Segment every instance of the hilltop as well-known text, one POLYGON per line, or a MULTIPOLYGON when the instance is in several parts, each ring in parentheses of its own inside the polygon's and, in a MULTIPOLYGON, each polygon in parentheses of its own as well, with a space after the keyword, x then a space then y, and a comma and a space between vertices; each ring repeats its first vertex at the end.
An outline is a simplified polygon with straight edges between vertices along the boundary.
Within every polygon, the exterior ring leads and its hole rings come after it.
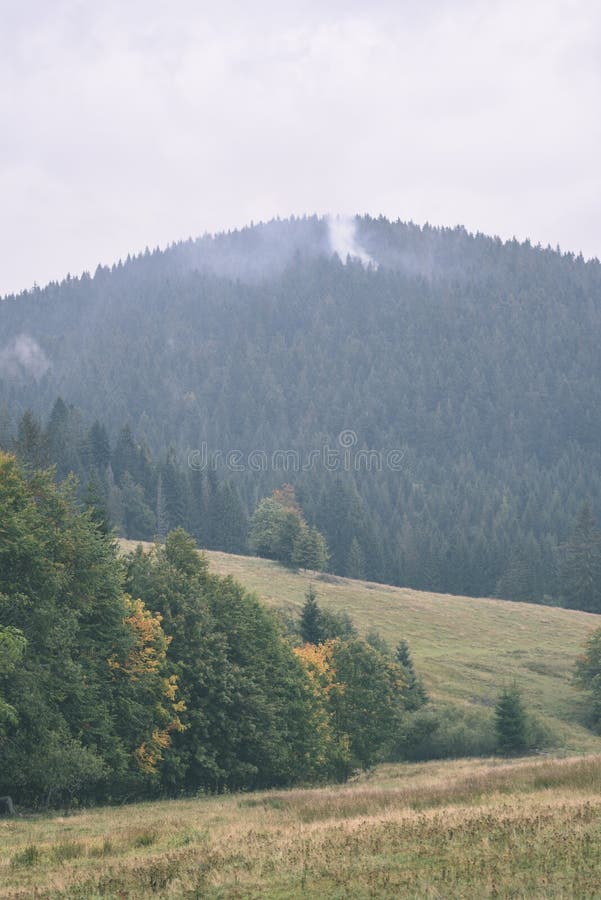
MULTIPOLYGON (((601 626, 601 616, 554 607, 482 598, 473 598, 425 592, 323 574, 296 573, 265 559, 207 551, 210 569, 221 575, 230 575, 272 607, 296 614, 300 611, 309 582, 314 584, 320 604, 325 608, 349 613, 362 635, 374 627, 392 646, 402 638, 408 640, 418 671, 422 672, 428 689, 434 698, 481 707, 492 707, 501 686, 516 680, 523 690, 527 706, 552 728, 563 747, 577 751, 601 749, 601 740, 579 724, 583 706, 583 696, 570 682, 574 661, 590 629, 601 626)), ((131 549, 136 543, 123 541, 124 549, 131 549)))

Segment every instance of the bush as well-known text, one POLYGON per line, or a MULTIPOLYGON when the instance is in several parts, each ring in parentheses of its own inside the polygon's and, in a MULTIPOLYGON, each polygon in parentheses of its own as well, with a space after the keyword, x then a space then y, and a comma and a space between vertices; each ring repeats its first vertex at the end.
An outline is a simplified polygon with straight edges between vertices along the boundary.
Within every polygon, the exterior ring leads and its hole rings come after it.
POLYGON ((396 761, 423 761, 439 759, 490 755, 496 750, 496 743, 493 718, 490 712, 476 708, 471 708, 449 705, 435 707, 430 706, 407 714, 404 718, 400 731, 396 735, 390 758, 396 761))
MULTIPOLYGON (((493 711, 480 708, 446 704, 441 704, 435 707, 431 705, 406 714, 391 750, 391 760, 417 762, 438 759, 489 756, 499 751, 493 711)), ((558 743, 557 734, 536 716, 528 714, 525 721, 526 750, 542 749, 558 743)))

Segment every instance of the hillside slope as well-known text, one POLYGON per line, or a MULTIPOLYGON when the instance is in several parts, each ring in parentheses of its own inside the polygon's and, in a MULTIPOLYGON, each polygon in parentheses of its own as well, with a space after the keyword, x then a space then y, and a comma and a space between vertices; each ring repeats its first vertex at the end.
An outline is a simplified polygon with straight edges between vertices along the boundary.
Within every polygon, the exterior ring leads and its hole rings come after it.
MULTIPOLYGON (((119 489, 144 498, 147 529, 124 528, 126 537, 154 535, 160 465, 169 527, 183 526, 213 549, 234 550, 239 546, 208 541, 195 532, 187 492, 163 463, 170 447, 185 475, 189 451, 204 449, 207 457, 221 454, 218 476, 233 481, 249 514, 259 499, 286 482, 293 484, 308 520, 326 535, 335 573, 429 590, 537 601, 562 594, 557 545, 565 540, 585 499, 601 517, 601 359, 601 268, 600 263, 524 243, 365 216, 354 219, 355 241, 374 266, 334 255, 325 218, 279 220, 145 254, 88 275, 0 300, 0 442, 27 406, 47 418, 58 395, 77 408, 88 429, 97 417, 112 438, 112 453, 100 453, 100 478, 110 499, 108 455, 119 489), (158 460, 153 469, 125 462, 114 444, 126 423, 158 460), (360 462, 359 451, 375 453, 372 468, 360 462), (323 460, 326 449, 336 453, 335 469, 323 460), (223 460, 236 453, 233 466, 223 460)), ((84 440, 73 449, 74 465, 94 457, 84 440)), ((77 431, 78 415, 66 422, 64 441, 77 431)))
MULTIPOLYGON (((349 613, 361 634, 374 627, 392 646, 402 638, 408 640, 418 671, 423 673, 428 690, 439 699, 491 707, 501 686, 515 679, 524 692, 527 705, 552 727, 564 747, 576 750, 601 750, 601 740, 579 724, 583 709, 583 696, 570 682, 575 659, 589 631, 601 624, 601 616, 553 607, 489 599, 478 599, 425 592, 327 575, 296 573, 268 560, 208 551, 207 556, 211 570, 221 575, 230 575, 274 608, 281 608, 295 614, 300 611, 309 582, 313 582, 321 605, 325 608, 349 613)), ((124 549, 131 549, 136 543, 123 541, 124 549)))

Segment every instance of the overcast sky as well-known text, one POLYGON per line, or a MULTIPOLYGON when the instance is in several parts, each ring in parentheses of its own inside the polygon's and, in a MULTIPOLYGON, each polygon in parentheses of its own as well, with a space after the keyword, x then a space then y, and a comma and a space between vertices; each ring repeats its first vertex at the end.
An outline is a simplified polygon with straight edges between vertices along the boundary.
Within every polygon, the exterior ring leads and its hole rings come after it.
POLYGON ((112 261, 149 246, 291 213, 366 212, 523 238, 601 257, 601 3, 596 0, 484 0, 382 0, 301 2, 170 0, 0 0, 0 294, 112 261))

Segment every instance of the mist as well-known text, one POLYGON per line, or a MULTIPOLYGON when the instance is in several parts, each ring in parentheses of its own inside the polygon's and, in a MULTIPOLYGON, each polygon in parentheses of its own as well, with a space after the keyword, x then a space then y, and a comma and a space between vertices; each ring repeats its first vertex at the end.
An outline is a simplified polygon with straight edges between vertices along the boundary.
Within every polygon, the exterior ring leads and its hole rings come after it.
POLYGON ((357 237, 356 217, 338 215, 334 216, 330 215, 327 220, 330 244, 332 252, 337 254, 343 263, 349 258, 356 259, 366 266, 371 265, 377 267, 377 263, 359 243, 357 237))
POLYGON ((50 363, 46 355, 35 339, 27 334, 19 334, 10 341, 0 352, 0 374, 10 378, 15 378, 26 374, 38 381, 50 367, 50 363))

